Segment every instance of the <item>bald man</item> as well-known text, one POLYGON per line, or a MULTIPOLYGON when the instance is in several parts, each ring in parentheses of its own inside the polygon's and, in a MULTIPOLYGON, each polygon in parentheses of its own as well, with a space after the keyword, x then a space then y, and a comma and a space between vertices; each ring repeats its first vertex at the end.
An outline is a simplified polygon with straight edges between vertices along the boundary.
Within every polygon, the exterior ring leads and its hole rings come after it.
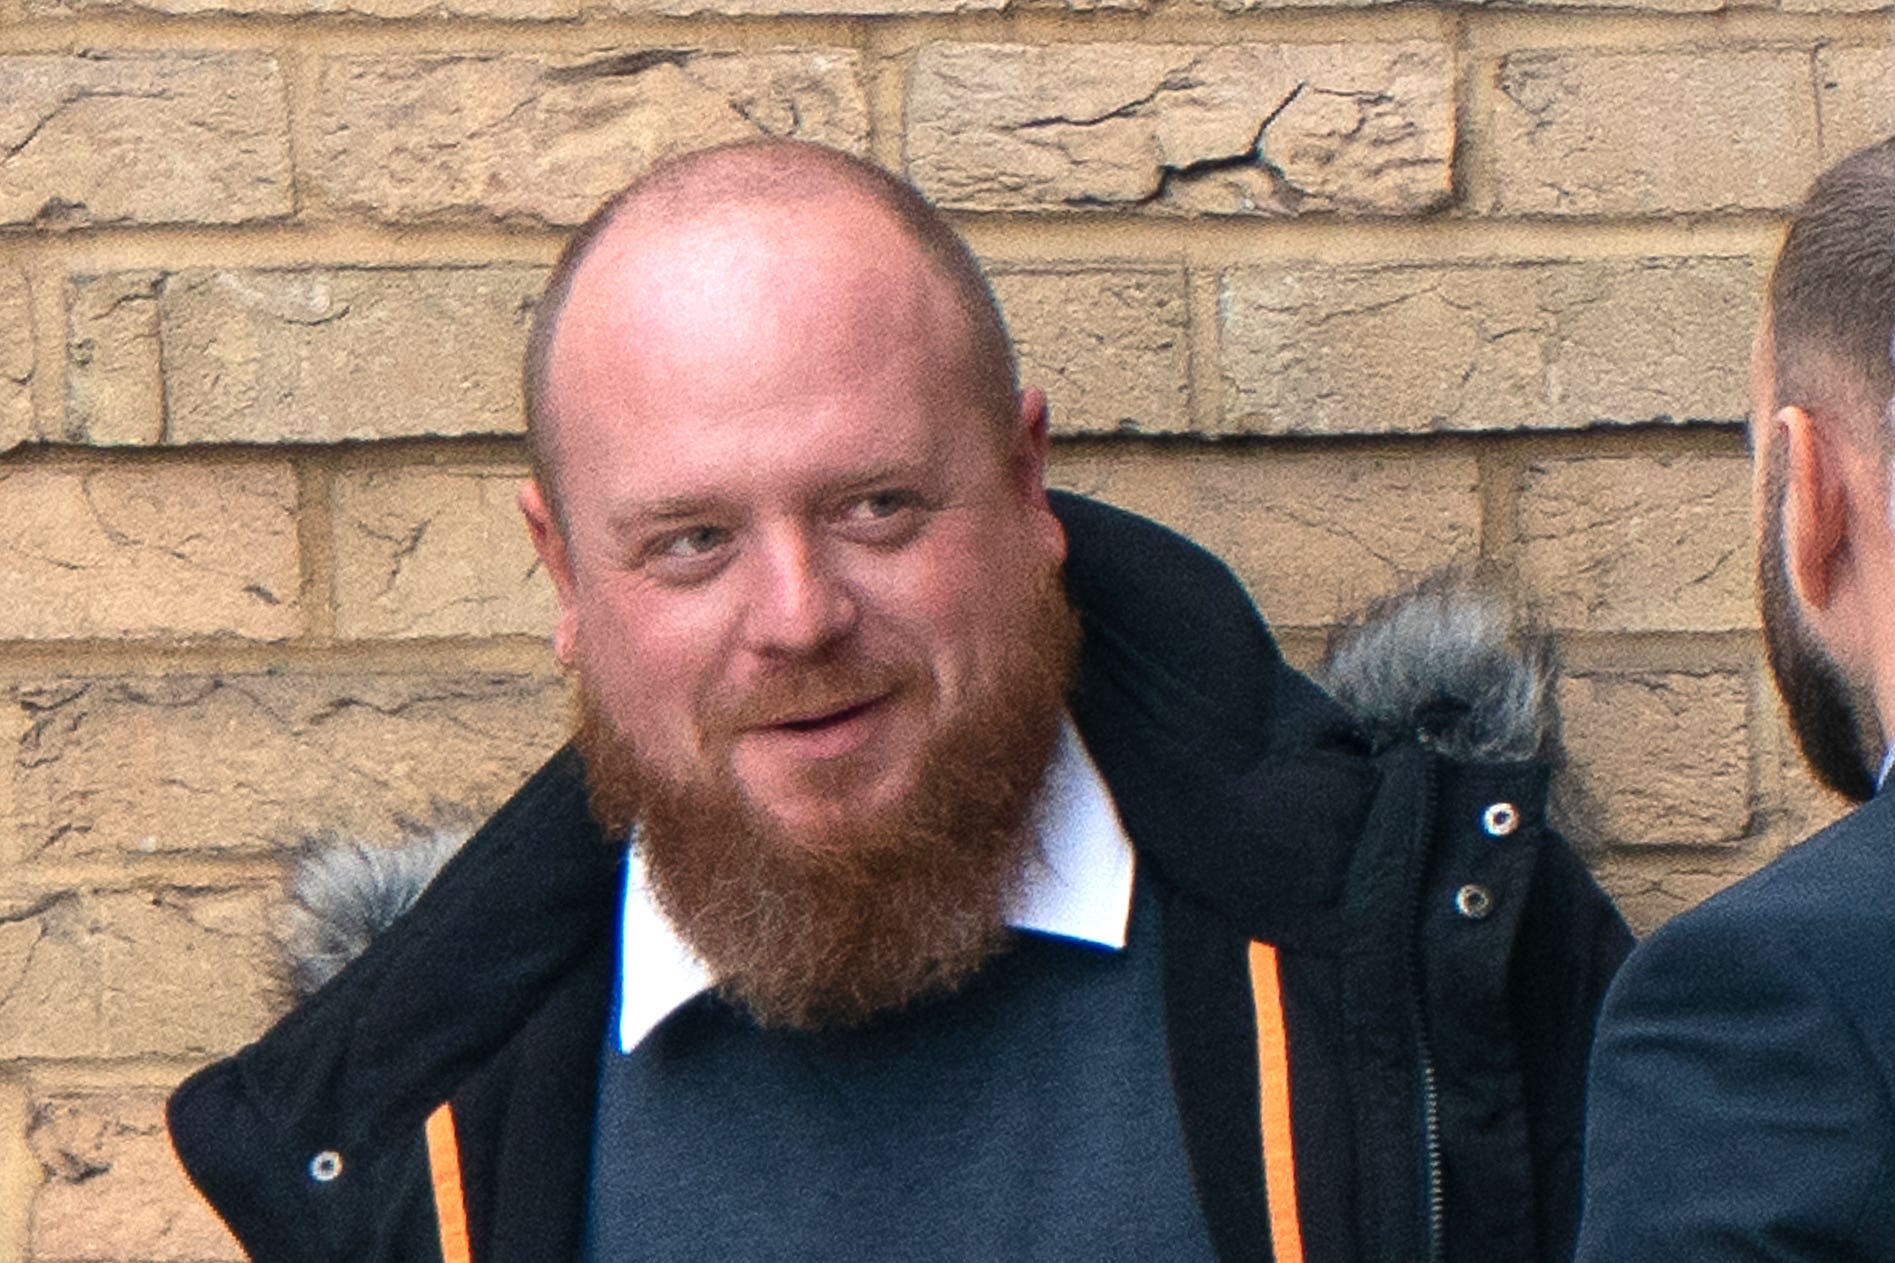
MULTIPOLYGON (((912 189, 865 163, 816 147, 766 142, 711 151, 662 166, 600 211, 569 243, 537 312, 524 376, 534 470, 519 503, 559 600, 553 649, 576 683, 575 740, 490 821, 402 920, 260 1042, 181 1087, 170 1120, 186 1167, 247 1248, 268 1259, 907 1260, 1557 1260, 1571 1242, 1582 1067, 1595 1003, 1627 940, 1616 916, 1546 826, 1534 710, 1546 682, 1490 638, 1460 645, 1505 701, 1489 714, 1423 684, 1380 714, 1380 740, 1283 663, 1240 586, 1196 546, 1129 515, 1046 491, 1047 402, 1020 387, 999 312, 965 245, 912 189)), ((1454 638, 1424 616, 1407 639, 1434 667, 1454 638)))

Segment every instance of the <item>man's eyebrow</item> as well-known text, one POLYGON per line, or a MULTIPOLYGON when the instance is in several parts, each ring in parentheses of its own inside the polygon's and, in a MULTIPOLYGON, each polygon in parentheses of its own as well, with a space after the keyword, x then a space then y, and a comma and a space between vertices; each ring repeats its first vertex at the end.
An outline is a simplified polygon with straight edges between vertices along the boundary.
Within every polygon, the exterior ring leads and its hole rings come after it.
POLYGON ((714 502, 707 498, 695 496, 677 496, 646 502, 632 502, 613 508, 606 516, 606 528, 613 535, 622 535, 643 528, 702 517, 715 509, 714 502))

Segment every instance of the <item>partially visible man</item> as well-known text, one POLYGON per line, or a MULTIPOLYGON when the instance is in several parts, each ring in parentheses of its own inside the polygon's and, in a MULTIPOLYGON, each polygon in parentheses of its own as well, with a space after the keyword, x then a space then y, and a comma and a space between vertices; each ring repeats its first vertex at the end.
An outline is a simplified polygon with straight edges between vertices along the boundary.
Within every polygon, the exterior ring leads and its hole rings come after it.
POLYGON ((1895 498, 1891 498, 1895 379, 1895 140, 1854 153, 1818 179, 1786 232, 1753 350, 1751 434, 1756 473, 1761 607, 1769 659, 1804 755, 1821 781, 1864 806, 1745 881, 1671 922, 1638 950, 1612 989, 1595 1053, 1581 1257, 1590 1260, 1895 1260, 1895 857, 1895 795, 1882 792, 1895 725, 1895 498))
POLYGON ((1538 707, 1547 683, 1493 642, 1410 611, 1407 658, 1471 664, 1457 692, 1356 643, 1360 677, 1388 667, 1404 699, 1379 711, 1379 742, 1281 659, 1241 588, 1202 550, 1131 515, 1046 491, 1047 407, 1020 387, 1000 316, 968 250, 913 189, 861 161, 815 147, 769 142, 706 152, 660 168, 594 217, 567 249, 536 315, 526 377, 536 471, 520 502, 560 599, 555 651, 577 676, 578 736, 482 830, 401 922, 260 1042, 181 1087, 170 1120, 184 1163, 248 1249, 267 1259, 920 1260, 1559 1260, 1574 1230, 1581 1073, 1597 1001, 1626 944, 1622 925, 1545 821, 1538 707))

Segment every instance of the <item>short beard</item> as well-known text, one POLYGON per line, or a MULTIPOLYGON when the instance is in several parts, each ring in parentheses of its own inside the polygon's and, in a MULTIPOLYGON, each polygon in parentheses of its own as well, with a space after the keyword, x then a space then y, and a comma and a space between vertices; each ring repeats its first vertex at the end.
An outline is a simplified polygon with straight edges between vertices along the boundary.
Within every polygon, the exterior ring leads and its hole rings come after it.
POLYGON ((1822 784, 1853 802, 1864 802, 1875 796, 1876 784, 1870 750, 1878 712, 1866 691, 1851 684, 1825 648, 1809 632, 1798 613, 1786 561, 1782 527, 1787 488, 1786 456, 1782 443, 1776 445, 1765 473, 1766 537, 1758 543, 1758 589, 1763 630, 1769 664, 1804 759, 1822 784))
MULTIPOLYGON (((905 799, 883 812, 842 816, 818 837, 795 836, 748 801, 727 766, 688 778, 660 776, 612 724, 583 680, 575 742, 583 758, 594 813, 615 840, 637 826, 637 843, 657 905, 715 978, 719 994, 745 1008, 763 1026, 838 1030, 960 986, 1009 940, 1005 917, 1039 845, 1031 817, 1058 737, 1079 641, 1078 623, 1055 572, 1040 584, 989 692, 930 740, 916 784, 905 799)), ((834 681, 833 665, 815 672, 834 681)))

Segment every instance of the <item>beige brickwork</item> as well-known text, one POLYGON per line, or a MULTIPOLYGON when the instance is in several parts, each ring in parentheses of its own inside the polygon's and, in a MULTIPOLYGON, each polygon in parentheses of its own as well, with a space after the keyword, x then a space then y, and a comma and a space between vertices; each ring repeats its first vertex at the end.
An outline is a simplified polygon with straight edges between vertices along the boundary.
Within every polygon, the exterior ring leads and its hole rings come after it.
POLYGON ((0 57, 0 224, 223 224, 286 216, 293 208, 284 80, 275 58, 260 53, 112 53, 85 55, 17 55, 0 57))
POLYGON ((0 639, 135 638, 198 636, 282 639, 301 629, 295 475, 286 463, 221 465, 140 465, 76 469, 33 466, 0 469, 0 586, 9 596, 0 606, 0 639))
POLYGON ((1527 466, 1521 479, 1519 566, 1540 603, 1540 615, 1555 628, 1640 631, 1719 631, 1756 625, 1752 588, 1753 558, 1748 527, 1750 486, 1749 463, 1732 457, 1613 457, 1540 461, 1527 466))
POLYGON ((337 635, 353 638, 400 638, 438 636, 545 635, 556 614, 553 593, 522 527, 515 500, 523 469, 479 469, 417 472, 370 471, 338 480, 335 512, 336 604, 337 635))
POLYGON ((409 436, 519 432, 523 427, 519 393, 519 362, 543 270, 509 266, 471 268, 194 271, 163 280, 158 327, 143 349, 146 362, 161 361, 166 384, 166 438, 172 442, 324 442, 409 436))
POLYGON ((1049 210, 1084 207, 1151 208, 1187 213, 1289 215, 1327 211, 1372 214, 1421 213, 1446 202, 1453 133, 1448 50, 1443 45, 1417 42, 1394 45, 1257 45, 1177 46, 1134 44, 1058 46, 931 44, 917 55, 906 107, 908 172, 941 205, 974 210, 1049 210))
POLYGON ((1090 446, 1058 454, 1050 476, 1054 484, 1146 514, 1195 538, 1224 558, 1245 582, 1268 619, 1283 627, 1314 627, 1332 624, 1370 600, 1441 568, 1473 561, 1481 531, 1476 465, 1467 457, 1406 458, 1366 456, 1343 460, 1327 454, 1276 454, 1262 449, 1228 455, 1195 450, 1143 454, 1090 446))
POLYGON ((1832 162, 1861 146, 1895 134, 1895 47, 1827 47, 1818 52, 1817 69, 1823 125, 1824 158, 1832 162))
POLYGON ((1493 133, 1494 212, 1507 215, 1612 216, 1778 209, 1792 206, 1818 168, 1817 117, 1807 50, 1649 52, 1523 51, 1508 55, 1498 68, 1500 96, 1493 133))
POLYGON ((685 47, 602 53, 588 58, 475 54, 332 58, 321 65, 314 107, 313 182, 331 208, 394 221, 463 218, 576 224, 608 193, 668 154, 759 135, 792 136, 860 151, 867 139, 866 103, 857 55, 843 48, 710 52, 685 47))
POLYGON ((0 264, 0 330, 8 331, 0 346, 0 452, 4 452, 32 436, 35 429, 35 414, 32 390, 37 363, 38 343, 33 314, 31 288, 24 274, 16 267, 0 264))
POLYGON ((1022 379, 1047 390, 1055 434, 1176 434, 1191 428, 1190 385, 1191 357, 1188 279, 1182 267, 1138 268, 1109 266, 1038 270, 994 269, 993 286, 1016 344, 1022 379))
POLYGON ((29 1151, 46 1175, 31 1208, 31 1242, 35 1257, 67 1263, 111 1263, 128 1258, 155 1263, 207 1263, 244 1257, 208 1207, 195 1197, 171 1151, 164 1128, 162 1095, 149 1089, 60 1093, 34 1103, 28 1130, 29 1151))
POLYGON ((557 744, 566 718, 563 690, 550 676, 458 674, 447 676, 321 676, 241 675, 67 680, 17 686, 7 701, 20 734, 6 766, 14 805, 4 854, 18 863, 173 853, 284 852, 319 832, 391 839, 406 825, 459 824, 482 817, 557 744))
POLYGON ((1895 129, 1895 36, 1889 0, 1603 0, 1495 6, 1409 0, 0 0, 0 808, 0 1262, 225 1260, 235 1253, 169 1159, 159 1109, 180 1073, 257 1035, 284 1006, 272 934, 286 857, 325 832, 378 842, 479 819, 562 741, 570 701, 547 644, 555 602, 517 519, 520 354, 539 286, 565 235, 604 195, 667 154, 763 134, 820 140, 891 164, 948 207, 987 263, 1031 381, 1051 398, 1054 482, 1152 514, 1225 556, 1300 663, 1359 604, 1445 564, 1497 572, 1561 640, 1567 764, 1558 781, 1561 817, 1636 927, 1646 931, 1776 855, 1842 810, 1804 771, 1763 667, 1754 602, 1745 355, 1782 220, 1821 165, 1895 129))
POLYGON ((141 271, 109 275, 75 277, 69 288, 66 357, 67 398, 63 423, 44 437, 94 445, 152 445, 164 437, 165 395, 159 352, 159 291, 164 279, 161 273, 141 271))
POLYGON ((279 982, 268 929, 273 893, 260 889, 160 889, 152 890, 69 890, 32 899, 10 897, 0 934, 0 1056, 9 1059, 116 1059, 157 1056, 203 1056, 235 1050, 276 1007, 279 982))
POLYGON ((1752 260, 1701 257, 1577 263, 1534 261, 1452 266, 1280 264, 1234 270, 1222 281, 1220 363, 1227 383, 1225 428, 1268 434, 1421 433, 1448 430, 1491 431, 1741 418, 1746 410, 1744 365, 1755 321, 1760 277, 1752 260))
POLYGON ((1738 672, 1640 672, 1625 674, 1582 674, 1562 680, 1559 697, 1572 776, 1582 799, 1572 817, 1575 833, 1619 845, 1726 845, 1741 842, 1748 832, 1751 807, 1747 677, 1738 672))

